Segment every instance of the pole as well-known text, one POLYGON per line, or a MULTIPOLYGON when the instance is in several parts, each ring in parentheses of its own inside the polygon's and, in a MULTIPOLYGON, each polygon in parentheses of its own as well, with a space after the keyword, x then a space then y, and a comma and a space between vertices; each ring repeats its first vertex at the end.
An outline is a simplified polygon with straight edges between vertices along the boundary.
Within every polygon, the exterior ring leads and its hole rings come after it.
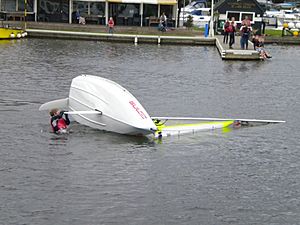
POLYGON ((27 17, 26 19, 27 15, 27 0, 25 0, 24 3, 24 31, 26 31, 27 25, 27 17))
POLYGON ((35 0, 34 3, 34 21, 37 22, 37 0, 35 0))
MULTIPOLYGON (((109 8, 108 1, 105 1, 105 25, 108 25, 108 23, 109 17, 108 19, 109 13, 109 8)), ((111 16, 113 16, 112 14, 111 16)))
POLYGON ((69 0, 69 24, 72 24, 72 19, 73 5, 73 1, 71 0, 69 0))
POLYGON ((183 14, 183 26, 184 28, 185 20, 185 0, 183 2, 183 8, 182 6, 183 12, 182 11, 183 14))
POLYGON ((144 2, 140 3, 140 20, 141 18, 140 26, 143 27, 143 3, 144 2))
POLYGON ((178 28, 178 1, 177 3, 174 7, 173 5, 173 9, 175 6, 175 11, 174 9, 175 13, 175 28, 178 28))
POLYGON ((214 37, 214 16, 213 18, 214 14, 214 0, 211 0, 211 15, 210 24, 209 35, 210 37, 214 37))

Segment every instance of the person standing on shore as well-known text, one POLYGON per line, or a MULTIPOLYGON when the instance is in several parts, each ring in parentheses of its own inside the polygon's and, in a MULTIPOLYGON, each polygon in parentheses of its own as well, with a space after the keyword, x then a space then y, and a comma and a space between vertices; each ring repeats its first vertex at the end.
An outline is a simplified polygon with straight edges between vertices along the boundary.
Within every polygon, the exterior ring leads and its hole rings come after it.
POLYGON ((231 49, 234 47, 232 47, 235 42, 235 32, 236 30, 234 21, 233 19, 230 23, 229 28, 228 26, 229 40, 229 48, 231 49))
POLYGON ((228 41, 229 29, 230 23, 228 18, 224 24, 223 30, 224 34, 223 43, 226 43, 227 45, 228 41))
POLYGON ((245 49, 248 50, 248 42, 252 29, 253 28, 249 27, 246 23, 245 25, 241 26, 240 30, 241 34, 241 38, 240 42, 241 46, 241 49, 245 49))
POLYGON ((112 34, 113 34, 114 26, 114 21, 112 17, 111 16, 108 22, 109 29, 108 32, 112 34))
POLYGON ((245 19, 242 21, 242 25, 248 25, 246 26, 251 27, 251 20, 247 17, 249 16, 245 16, 245 19))
POLYGON ((79 9, 77 9, 76 14, 76 18, 79 24, 85 25, 86 23, 85 18, 81 16, 79 9))
POLYGON ((160 20, 159 27, 160 31, 164 31, 163 32, 167 30, 167 18, 164 12, 163 12, 161 16, 160 15, 160 20))

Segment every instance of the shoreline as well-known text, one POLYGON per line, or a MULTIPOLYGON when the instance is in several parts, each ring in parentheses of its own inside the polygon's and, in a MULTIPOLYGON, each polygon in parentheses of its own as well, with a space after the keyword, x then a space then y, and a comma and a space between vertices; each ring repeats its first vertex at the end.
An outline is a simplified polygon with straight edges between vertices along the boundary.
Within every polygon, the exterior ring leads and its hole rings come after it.
MULTIPOLYGON (((166 32, 161 32, 155 27, 143 27, 121 26, 115 26, 114 35, 108 34, 108 27, 101 25, 85 25, 75 24, 53 23, 30 22, 26 22, 26 29, 29 37, 38 38, 61 38, 68 39, 91 40, 116 41, 129 42, 136 42, 131 38, 138 37, 138 43, 152 43, 154 42, 168 44, 190 44, 211 45, 215 45, 215 38, 205 37, 203 31, 199 30, 183 28, 171 28, 166 32), (48 29, 48 33, 44 31, 48 29), (75 33, 79 34, 81 35, 76 35, 75 33)), ((265 38, 265 44, 294 45, 300 44, 300 36, 283 36, 285 37, 267 35, 265 38)), ((25 27, 25 23, 18 21, 10 21, 6 23, 12 26, 25 27)))

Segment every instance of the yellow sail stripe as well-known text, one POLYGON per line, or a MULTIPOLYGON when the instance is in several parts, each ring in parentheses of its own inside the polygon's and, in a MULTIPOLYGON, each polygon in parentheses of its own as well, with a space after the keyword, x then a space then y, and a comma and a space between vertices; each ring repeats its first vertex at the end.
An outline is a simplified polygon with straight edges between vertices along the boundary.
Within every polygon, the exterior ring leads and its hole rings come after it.
POLYGON ((180 124, 165 126, 160 126, 163 128, 168 128, 185 127, 190 127, 202 125, 223 125, 223 127, 226 127, 232 124, 235 121, 231 120, 233 121, 220 121, 208 122, 204 122, 193 124, 180 124))
MULTIPOLYGON (((202 126, 209 125, 214 125, 216 126, 221 125, 223 126, 217 128, 225 128, 233 124, 234 122, 234 120, 230 120, 228 121, 219 121, 203 122, 191 124, 181 124, 169 125, 167 126, 159 122, 160 123, 155 123, 156 127, 157 125, 157 131, 154 133, 158 134, 162 133, 165 129, 169 129, 167 130, 173 129, 175 130, 180 128, 184 129, 185 128, 191 128, 195 127, 195 129, 199 126, 204 125, 202 126)), ((198 127, 199 129, 202 127, 198 127)))

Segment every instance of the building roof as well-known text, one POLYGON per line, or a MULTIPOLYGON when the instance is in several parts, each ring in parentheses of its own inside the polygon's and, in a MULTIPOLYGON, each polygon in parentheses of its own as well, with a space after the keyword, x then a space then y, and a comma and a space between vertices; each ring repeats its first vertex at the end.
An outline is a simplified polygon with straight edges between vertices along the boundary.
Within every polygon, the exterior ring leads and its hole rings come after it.
POLYGON ((220 0, 215 4, 214 9, 217 10, 226 4, 230 3, 234 4, 232 3, 239 4, 244 4, 242 3, 246 4, 250 2, 254 3, 256 5, 257 9, 261 11, 262 12, 264 12, 264 10, 261 5, 256 1, 258 0, 220 0))
MULTIPOLYGON (((177 0, 93 0, 93 2, 104 2, 119 3, 129 3, 138 4, 142 3, 147 4, 154 4, 169 5, 173 5, 177 4, 177 0)), ((91 2, 91 0, 72 0, 75 1, 80 1, 91 2)), ((0 1, 1 3, 1 0, 0 1)))

